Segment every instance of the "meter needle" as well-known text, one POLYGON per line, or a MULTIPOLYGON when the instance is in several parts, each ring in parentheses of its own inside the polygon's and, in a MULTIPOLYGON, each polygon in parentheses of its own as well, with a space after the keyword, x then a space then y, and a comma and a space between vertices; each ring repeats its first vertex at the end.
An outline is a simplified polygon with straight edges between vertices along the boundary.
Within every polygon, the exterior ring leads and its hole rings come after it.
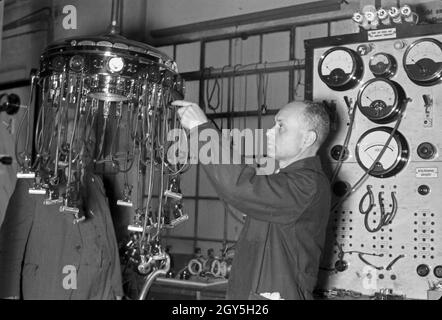
POLYGON ((423 71, 426 69, 420 65, 420 63, 411 58, 411 61, 420 68, 421 71, 423 71))

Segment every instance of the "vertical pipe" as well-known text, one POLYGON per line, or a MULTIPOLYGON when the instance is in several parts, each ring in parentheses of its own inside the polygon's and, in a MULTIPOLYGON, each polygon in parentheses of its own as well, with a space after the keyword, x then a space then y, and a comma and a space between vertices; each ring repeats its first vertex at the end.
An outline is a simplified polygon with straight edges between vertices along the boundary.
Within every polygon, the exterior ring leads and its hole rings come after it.
MULTIPOLYGON (((199 209, 199 200, 198 202, 199 192, 200 173, 201 167, 199 163, 196 166, 196 182, 195 193, 196 197, 195 202, 195 211, 194 232, 194 236, 193 247, 196 248, 198 241, 198 231, 199 209)), ((200 74, 201 74, 199 86, 199 105, 204 107, 204 79, 205 59, 206 45, 206 41, 200 41, 200 74)))
POLYGON ((111 25, 110 23, 109 30, 109 34, 114 35, 120 35, 121 31, 121 9, 122 1, 120 0, 112 0, 111 25))
MULTIPOLYGON (((294 68, 289 71, 289 95, 288 100, 292 102, 295 98, 295 94, 294 90, 295 86, 295 73, 297 72, 301 72, 301 70, 295 70, 294 68)), ((294 61, 295 61, 295 51, 296 31, 296 27, 292 27, 290 31, 290 45, 289 60, 294 61)))

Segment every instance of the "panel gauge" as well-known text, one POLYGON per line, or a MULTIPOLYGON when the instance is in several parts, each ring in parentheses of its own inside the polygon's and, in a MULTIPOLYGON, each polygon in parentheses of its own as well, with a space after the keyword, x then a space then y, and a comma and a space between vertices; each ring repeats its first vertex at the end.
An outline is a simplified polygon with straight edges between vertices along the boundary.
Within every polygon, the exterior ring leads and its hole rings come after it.
MULTIPOLYGON (((409 146, 404 136, 400 132, 396 131, 387 148, 382 157, 369 174, 372 176, 380 178, 385 178, 393 176, 399 173, 405 166, 409 158, 409 146)), ((379 127, 366 131, 360 138, 356 147, 356 158, 359 164, 364 171, 368 170, 379 155, 381 151, 384 147, 393 129, 389 127, 379 127)))
POLYGON ((371 71, 375 77, 379 77, 390 78, 396 74, 397 68, 397 63, 394 57, 389 54, 383 53, 377 53, 371 57, 369 63, 369 67, 371 71))
POLYGON ((321 56, 318 67, 318 72, 321 79, 329 88, 338 91, 343 91, 348 90, 356 86, 362 78, 364 70, 363 62, 361 58, 354 50, 343 47, 336 47, 328 50, 321 56))
POLYGON ((416 41, 409 46, 404 54, 403 61, 404 68, 410 80, 419 85, 424 86, 430 86, 439 82, 442 77, 442 43, 435 39, 429 38, 425 38, 416 41))
POLYGON ((379 78, 375 78, 366 82, 359 91, 357 101, 358 106, 361 112, 370 120, 379 124, 384 124, 395 120, 405 103, 405 93, 402 87, 397 83, 387 79, 379 78))

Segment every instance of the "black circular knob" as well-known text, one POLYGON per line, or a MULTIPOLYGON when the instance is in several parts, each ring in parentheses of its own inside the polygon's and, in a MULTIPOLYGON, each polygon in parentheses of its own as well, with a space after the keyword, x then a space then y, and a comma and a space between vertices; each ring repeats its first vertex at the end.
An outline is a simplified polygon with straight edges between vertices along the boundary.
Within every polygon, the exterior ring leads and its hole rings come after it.
POLYGON ((7 94, 5 93, 0 95, 0 112, 7 111, 5 112, 9 115, 13 115, 17 113, 19 111, 21 103, 20 98, 18 95, 11 93, 13 94, 7 94))
POLYGON ((435 276, 435 277, 440 278, 442 278, 442 265, 439 265, 435 267, 433 271, 433 272, 435 276))
POLYGON ((430 192, 430 187, 427 185, 420 185, 418 188, 418 192, 419 194, 425 196, 423 195, 428 195, 430 192))
POLYGON ((13 162, 13 158, 9 156, 0 156, 0 163, 4 165, 11 165, 13 162))
POLYGON ((337 161, 341 158, 341 154, 343 153, 342 157, 342 161, 343 161, 347 160, 349 156, 349 152, 347 148, 343 149, 345 148, 341 145, 336 145, 331 149, 330 154, 333 159, 337 161))
POLYGON ((343 271, 347 270, 348 267, 348 263, 346 261, 342 260, 337 260, 339 261, 336 261, 335 265, 335 269, 339 272, 343 272, 343 271))
POLYGON ((436 153, 436 147, 432 144, 428 142, 424 142, 419 145, 417 149, 418 156, 422 159, 427 160, 433 159, 436 153))
POLYGON ((421 277, 425 277, 430 273, 430 269, 428 265, 424 264, 422 264, 418 266, 416 270, 418 275, 421 277))
POLYGON ((334 194, 339 197, 343 197, 349 191, 351 187, 348 182, 340 181, 338 181, 333 184, 332 189, 334 194))
POLYGON ((53 58, 51 62, 51 66, 55 71, 59 71, 59 72, 64 70, 65 65, 65 61, 63 57, 61 56, 57 56, 53 58))

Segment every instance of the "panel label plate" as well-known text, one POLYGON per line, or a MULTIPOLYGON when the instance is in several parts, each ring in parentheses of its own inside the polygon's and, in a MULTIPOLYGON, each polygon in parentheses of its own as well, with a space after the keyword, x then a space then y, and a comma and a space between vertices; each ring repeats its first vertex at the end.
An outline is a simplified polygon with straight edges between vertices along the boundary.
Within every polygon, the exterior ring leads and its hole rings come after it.
POLYGON ((369 41, 373 41, 387 39, 393 39, 397 37, 396 32, 396 28, 387 28, 389 29, 372 30, 368 31, 368 39, 369 41))
POLYGON ((419 178, 437 178, 438 176, 438 168, 416 168, 416 177, 419 178))

